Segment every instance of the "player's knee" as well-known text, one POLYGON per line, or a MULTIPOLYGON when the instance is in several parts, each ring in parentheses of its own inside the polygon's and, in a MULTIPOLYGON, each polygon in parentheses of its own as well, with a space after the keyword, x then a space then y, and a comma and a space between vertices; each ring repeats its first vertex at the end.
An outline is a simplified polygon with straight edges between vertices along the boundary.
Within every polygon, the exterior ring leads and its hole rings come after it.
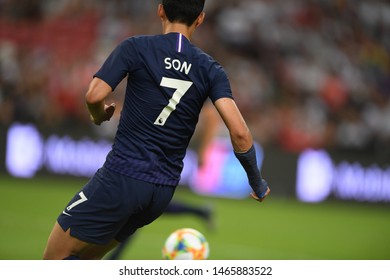
POLYGON ((64 251, 56 250, 54 250, 49 247, 47 247, 44 252, 43 259, 44 260, 60 260, 64 259, 70 255, 70 254, 64 251))

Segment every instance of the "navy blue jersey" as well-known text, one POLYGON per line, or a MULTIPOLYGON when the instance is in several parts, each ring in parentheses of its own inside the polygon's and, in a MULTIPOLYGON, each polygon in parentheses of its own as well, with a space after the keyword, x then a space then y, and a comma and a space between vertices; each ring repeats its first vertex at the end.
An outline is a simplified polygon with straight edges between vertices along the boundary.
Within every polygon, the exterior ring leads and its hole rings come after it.
POLYGON ((110 85, 113 90, 127 76, 127 84, 123 107, 119 124, 112 150, 108 155, 104 166, 109 169, 133 178, 153 183, 168 185, 177 185, 180 179, 185 153, 198 121, 198 117, 204 102, 208 97, 214 102, 218 99, 224 97, 233 98, 228 78, 223 68, 208 55, 195 46, 180 33, 170 33, 165 35, 145 36, 138 36, 129 38, 120 43, 107 59, 101 69, 94 75, 110 85))

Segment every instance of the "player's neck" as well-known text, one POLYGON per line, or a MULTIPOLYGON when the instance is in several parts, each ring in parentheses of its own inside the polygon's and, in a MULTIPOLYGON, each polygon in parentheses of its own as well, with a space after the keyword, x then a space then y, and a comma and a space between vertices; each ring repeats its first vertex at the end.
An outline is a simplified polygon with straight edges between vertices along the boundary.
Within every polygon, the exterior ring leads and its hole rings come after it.
POLYGON ((177 23, 168 23, 170 24, 166 24, 163 28, 163 32, 164 34, 171 33, 180 33, 185 36, 188 40, 191 40, 192 35, 195 29, 191 26, 191 27, 186 26, 185 24, 177 23))

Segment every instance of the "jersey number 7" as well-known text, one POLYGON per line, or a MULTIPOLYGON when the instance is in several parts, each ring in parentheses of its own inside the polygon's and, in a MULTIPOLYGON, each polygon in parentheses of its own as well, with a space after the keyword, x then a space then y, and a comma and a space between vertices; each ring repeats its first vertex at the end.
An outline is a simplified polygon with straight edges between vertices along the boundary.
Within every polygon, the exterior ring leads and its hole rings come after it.
POLYGON ((154 123, 155 125, 164 126, 171 113, 175 110, 182 97, 184 96, 191 86, 192 86, 193 82, 189 81, 182 80, 164 77, 163 77, 161 81, 160 86, 170 88, 176 89, 172 96, 172 97, 169 101, 168 105, 165 107, 157 118, 154 123))

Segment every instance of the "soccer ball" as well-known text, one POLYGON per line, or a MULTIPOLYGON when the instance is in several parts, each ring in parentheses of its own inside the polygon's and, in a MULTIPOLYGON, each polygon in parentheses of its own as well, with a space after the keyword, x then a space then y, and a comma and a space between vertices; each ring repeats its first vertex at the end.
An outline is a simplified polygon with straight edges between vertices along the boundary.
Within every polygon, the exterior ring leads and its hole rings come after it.
POLYGON ((203 234, 196 230, 191 228, 183 228, 177 230, 170 234, 170 235, 166 240, 162 250, 163 259, 168 260, 204 260, 208 258, 209 254, 209 245, 203 234))

